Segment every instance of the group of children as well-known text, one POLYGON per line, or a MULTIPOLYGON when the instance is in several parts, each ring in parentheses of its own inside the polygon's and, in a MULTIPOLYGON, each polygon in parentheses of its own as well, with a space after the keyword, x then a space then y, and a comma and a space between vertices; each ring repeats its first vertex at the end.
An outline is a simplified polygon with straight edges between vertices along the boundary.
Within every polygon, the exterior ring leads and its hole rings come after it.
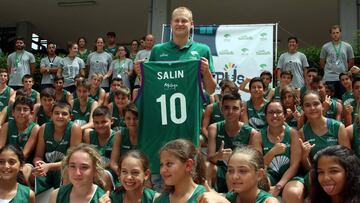
POLYGON ((324 84, 318 76, 317 69, 309 68, 305 76, 306 86, 300 89, 295 89, 290 85, 292 78, 290 71, 281 73, 281 85, 273 90, 270 86, 272 75, 268 72, 264 72, 258 77, 246 79, 239 89, 250 93, 250 101, 242 102, 238 87, 231 81, 226 79, 220 83, 221 93, 210 97, 204 109, 201 132, 203 150, 197 149, 192 142, 182 139, 173 140, 163 146, 160 151, 160 173, 163 183, 163 191, 153 190, 149 160, 138 145, 138 110, 132 102, 131 93, 120 78, 113 78, 108 94, 101 88, 102 74, 93 74, 89 81, 80 76, 75 78, 75 91, 71 93, 63 89, 64 77, 56 76, 54 80, 54 88, 45 88, 39 93, 32 89, 33 79, 26 74, 23 79, 24 87, 15 92, 6 85, 8 76, 6 71, 0 70, 0 99, 2 103, 0 117, 0 202, 35 202, 35 195, 54 187, 49 202, 173 202, 212 202, 280 202, 304 202, 305 198, 312 202, 356 202, 360 200, 360 190, 357 186, 360 182, 360 151, 358 103, 360 99, 360 79, 353 77, 348 73, 341 74, 340 79, 347 92, 341 101, 332 97, 332 88, 324 84))

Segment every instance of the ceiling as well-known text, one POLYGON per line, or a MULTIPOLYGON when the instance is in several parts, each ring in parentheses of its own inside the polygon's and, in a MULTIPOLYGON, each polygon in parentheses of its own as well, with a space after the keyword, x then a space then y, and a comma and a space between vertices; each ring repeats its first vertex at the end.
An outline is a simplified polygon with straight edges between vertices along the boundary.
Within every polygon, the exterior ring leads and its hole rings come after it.
MULTIPOLYGON (((42 37, 58 43, 60 46, 64 46, 68 40, 75 40, 80 36, 84 36, 88 39, 89 47, 97 36, 103 36, 109 31, 114 31, 117 35, 117 43, 127 44, 133 39, 138 39, 147 33, 148 29, 148 14, 150 10, 151 0, 96 0, 96 5, 90 6, 64 7, 59 7, 57 2, 69 0, 0 0, 2 10, 0 14, 0 27, 15 27, 17 22, 26 21, 30 22, 34 26, 34 31, 42 37)), ((281 27, 279 30, 280 47, 285 48, 287 38, 290 34, 297 35, 300 39, 300 45, 306 46, 313 45, 320 46, 323 42, 328 40, 328 26, 339 23, 338 0, 319 0, 315 1, 305 0, 213 0, 168 0, 170 12, 173 8, 182 5, 189 7, 194 12, 194 19, 196 24, 235 24, 258 23, 272 23, 279 22, 281 27)), ((161 29, 161 25, 158 25, 158 29, 161 29)), ((155 36, 159 39, 161 36, 155 36)))

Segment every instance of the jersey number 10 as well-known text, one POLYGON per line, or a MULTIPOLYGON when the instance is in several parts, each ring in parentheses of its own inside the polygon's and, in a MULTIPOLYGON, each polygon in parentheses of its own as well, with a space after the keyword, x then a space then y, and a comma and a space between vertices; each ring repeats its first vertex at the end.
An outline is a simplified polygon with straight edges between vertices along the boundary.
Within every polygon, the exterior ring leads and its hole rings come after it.
MULTIPOLYGON (((186 99, 184 95, 180 93, 174 93, 174 94, 170 96, 169 102, 170 108, 170 118, 173 123, 177 124, 181 124, 186 121, 187 117, 186 106, 186 99), (176 107, 176 103, 175 103, 177 99, 179 100, 180 104, 180 116, 178 119, 177 117, 176 107)), ((167 115, 167 105, 166 96, 167 95, 163 94, 158 98, 157 97, 156 102, 159 102, 161 107, 161 117, 162 125, 166 125, 168 124, 167 115)))

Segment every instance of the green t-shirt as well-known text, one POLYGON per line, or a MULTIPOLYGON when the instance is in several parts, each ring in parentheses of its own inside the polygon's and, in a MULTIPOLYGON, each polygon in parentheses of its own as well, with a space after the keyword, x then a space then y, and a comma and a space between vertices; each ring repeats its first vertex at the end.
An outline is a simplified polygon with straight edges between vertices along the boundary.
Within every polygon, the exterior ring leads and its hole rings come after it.
POLYGON ((36 115, 37 119, 37 123, 41 126, 41 125, 50 121, 51 119, 51 117, 48 117, 45 113, 43 106, 40 106, 36 115))
POLYGON ((214 104, 213 102, 213 106, 211 116, 209 125, 210 124, 211 124, 221 121, 225 120, 224 119, 223 115, 220 109, 220 105, 219 102, 215 102, 214 104))
POLYGON ((15 197, 12 199, 11 199, 9 203, 20 203, 18 202, 24 203, 28 203, 30 199, 30 188, 21 184, 18 183, 17 185, 18 185, 17 191, 15 197))
POLYGON ((11 88, 7 86, 3 92, 1 93, 0 94, 0 111, 4 110, 2 109, 5 108, 7 106, 8 106, 9 101, 10 97, 11 88))
MULTIPOLYGON (((70 203, 70 196, 73 186, 72 184, 68 184, 60 187, 58 193, 56 201, 58 203, 70 203)), ((98 186, 96 185, 96 189, 92 196, 91 200, 87 203, 97 203, 99 202, 99 198, 103 196, 105 193, 105 191, 98 186)))
POLYGON ((129 151, 133 149, 137 149, 138 148, 138 144, 136 142, 135 144, 131 143, 130 138, 129 132, 128 128, 124 127, 120 127, 121 137, 120 154, 121 156, 125 154, 129 151))
POLYGON ((33 127, 37 125, 36 123, 32 122, 29 123, 28 126, 23 132, 19 133, 16 125, 16 121, 14 120, 9 120, 8 123, 7 144, 11 144, 17 146, 22 149, 23 149, 27 142, 31 134, 33 127))
POLYGON ((79 125, 83 125, 89 122, 91 111, 91 107, 94 101, 93 99, 89 97, 87 101, 86 109, 83 113, 80 108, 80 103, 79 99, 74 99, 73 110, 72 108, 73 121, 79 124, 79 125))
POLYGON ((44 132, 45 152, 45 158, 44 160, 48 163, 53 163, 61 161, 65 156, 68 148, 70 147, 71 131, 73 125, 73 121, 69 121, 66 127, 63 135, 61 139, 62 140, 56 141, 54 138, 54 125, 53 121, 51 121, 47 123, 46 122, 44 132))
POLYGON ((142 64, 143 81, 136 103, 139 113, 139 128, 138 132, 140 149, 144 151, 150 159, 152 173, 158 174, 160 165, 159 156, 159 150, 167 142, 180 138, 191 140, 197 146, 199 146, 199 137, 203 97, 201 86, 199 59, 190 61, 170 62, 149 62, 142 64))
MULTIPOLYGON (((272 160, 267 169, 267 172, 269 176, 272 185, 274 185, 280 180, 283 175, 288 169, 290 167, 291 149, 290 144, 291 146, 291 137, 290 132, 291 128, 287 125, 285 125, 285 128, 283 140, 280 142, 286 145, 286 149, 284 153, 276 155, 272 160)), ((262 145, 263 150, 263 154, 265 155, 273 148, 275 144, 270 141, 267 135, 267 127, 265 127, 259 132, 261 132, 263 147, 262 145)))
POLYGON ((248 118, 249 120, 249 125, 258 130, 262 128, 266 125, 265 114, 265 109, 267 102, 265 102, 261 108, 257 110, 254 108, 251 98, 250 100, 246 102, 248 118))
POLYGON ((184 47, 180 48, 172 41, 171 41, 156 45, 152 49, 149 61, 181 61, 188 60, 199 59, 203 57, 207 58, 209 62, 209 68, 211 72, 215 71, 213 63, 212 55, 211 54, 210 49, 207 45, 200 43, 194 42, 191 38, 184 47))
MULTIPOLYGON (((155 191, 149 188, 144 188, 143 193, 141 199, 141 203, 153 203, 155 195, 156 194, 155 191)), ((110 197, 113 203, 114 202, 122 202, 124 201, 124 197, 125 191, 117 190, 115 190, 111 195, 110 197)))
POLYGON ((328 131, 323 135, 316 135, 311 128, 311 127, 309 123, 304 124, 303 128, 303 132, 305 139, 305 141, 308 141, 311 145, 315 144, 315 146, 311 149, 310 154, 310 159, 313 160, 315 154, 320 150, 329 146, 338 145, 338 135, 341 122, 328 118, 326 119, 327 127, 328 131))
MULTIPOLYGON (((257 196, 255 203, 261 203, 265 202, 267 198, 274 197, 271 194, 266 192, 262 190, 261 189, 257 196)), ((228 192, 226 195, 226 199, 230 201, 232 203, 236 203, 237 195, 239 195, 235 192, 228 192)))
POLYGON ((111 132, 107 142, 102 146, 100 145, 97 133, 95 130, 91 130, 89 134, 90 140, 90 144, 94 146, 98 151, 101 156, 103 161, 105 164, 109 163, 111 156, 112 148, 115 137, 115 131, 110 130, 112 131, 111 132))
MULTIPOLYGON (((205 187, 201 185, 197 185, 197 186, 193 192, 185 203, 197 203, 197 199, 200 195, 206 191, 205 187)), ((170 203, 170 193, 162 193, 155 201, 155 203, 170 203)))

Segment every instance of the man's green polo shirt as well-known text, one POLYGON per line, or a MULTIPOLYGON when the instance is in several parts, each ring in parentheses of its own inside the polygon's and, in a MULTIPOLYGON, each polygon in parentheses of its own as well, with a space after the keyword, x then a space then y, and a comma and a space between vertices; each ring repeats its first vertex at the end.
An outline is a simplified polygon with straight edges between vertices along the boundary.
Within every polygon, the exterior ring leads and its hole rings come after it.
POLYGON ((212 55, 211 54, 210 49, 207 45, 189 40, 185 46, 181 48, 180 48, 172 41, 156 45, 152 49, 149 61, 179 61, 184 60, 199 59, 203 57, 207 58, 209 62, 209 68, 211 72, 215 71, 213 63, 212 55))

